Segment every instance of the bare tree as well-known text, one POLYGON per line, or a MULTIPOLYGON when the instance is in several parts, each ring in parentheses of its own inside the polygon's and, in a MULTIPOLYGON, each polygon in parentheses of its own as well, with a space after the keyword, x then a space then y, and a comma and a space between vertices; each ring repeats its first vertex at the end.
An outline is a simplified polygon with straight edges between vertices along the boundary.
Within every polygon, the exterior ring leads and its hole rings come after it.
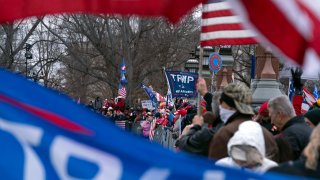
POLYGON ((17 62, 22 59, 21 54, 22 56, 21 50, 23 50, 25 46, 25 44, 30 37, 41 21, 41 19, 31 19, 29 20, 21 20, 15 23, 8 23, 0 25, 0 40, 0 54, 0 66, 9 69, 13 70, 18 66, 20 62, 17 62))
POLYGON ((234 79, 244 83, 249 87, 250 87, 251 81, 251 68, 252 64, 251 60, 251 56, 255 54, 255 51, 256 45, 235 45, 237 46, 232 46, 232 54, 234 59, 233 70, 234 75, 235 74, 234 79))
POLYGON ((140 88, 140 83, 146 80, 161 77, 162 75, 162 81, 158 81, 159 85, 155 84, 154 87, 162 87, 165 82, 161 70, 169 61, 174 67, 187 59, 188 54, 199 41, 199 19, 190 15, 177 26, 170 25, 160 18, 156 19, 144 19, 133 16, 131 17, 103 16, 81 15, 73 15, 71 16, 58 16, 56 22, 49 22, 55 26, 50 28, 45 21, 43 23, 50 33, 57 37, 67 49, 67 58, 78 62, 80 66, 71 66, 69 61, 65 61, 66 67, 74 69, 88 75, 98 81, 96 82, 102 82, 101 86, 109 86, 102 89, 111 89, 114 95, 116 94, 119 81, 119 66, 123 58, 126 60, 128 84, 127 89, 128 99, 130 104, 140 88))

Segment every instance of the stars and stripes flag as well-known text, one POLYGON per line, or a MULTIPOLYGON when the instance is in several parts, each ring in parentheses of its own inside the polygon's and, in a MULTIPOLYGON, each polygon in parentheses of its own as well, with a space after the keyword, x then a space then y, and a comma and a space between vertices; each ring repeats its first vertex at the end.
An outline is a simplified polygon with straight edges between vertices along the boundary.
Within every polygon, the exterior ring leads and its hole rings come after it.
POLYGON ((243 28, 242 21, 239 17, 234 14, 228 1, 222 0, 208 0, 207 3, 203 4, 202 16, 201 29, 201 45, 202 47, 206 46, 227 45, 247 44, 251 44, 256 43, 255 34, 250 30, 243 28))
POLYGON ((125 86, 121 85, 119 89, 118 90, 118 96, 122 96, 120 97, 126 98, 126 90, 125 86))
POLYGON ((159 93, 157 92, 155 92, 157 101, 160 102, 166 102, 165 98, 159 93))
POLYGON ((256 1, 250 0, 233 0, 231 3, 236 14, 238 14, 245 23, 245 25, 255 32, 260 43, 266 47, 270 47, 274 52, 297 64, 306 66, 311 70, 309 71, 319 72, 320 66, 314 63, 320 64, 319 58, 320 50, 320 15, 319 11, 320 7, 320 1, 308 0, 260 0, 256 1))
POLYGON ((303 89, 304 97, 308 105, 311 106, 316 102, 316 98, 313 96, 311 92, 310 92, 304 87, 303 89))

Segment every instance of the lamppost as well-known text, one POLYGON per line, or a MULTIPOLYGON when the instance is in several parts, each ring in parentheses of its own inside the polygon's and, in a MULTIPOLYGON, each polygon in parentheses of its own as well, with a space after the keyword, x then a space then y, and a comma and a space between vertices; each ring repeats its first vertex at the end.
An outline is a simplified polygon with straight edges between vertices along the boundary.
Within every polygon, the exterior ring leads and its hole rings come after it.
POLYGON ((201 62, 199 62, 200 58, 200 50, 197 46, 190 54, 191 54, 191 58, 194 59, 198 60, 198 70, 200 64, 202 66, 202 70, 201 75, 206 81, 209 87, 208 89, 211 89, 212 84, 211 83, 212 79, 211 74, 212 74, 209 68, 209 60, 208 60, 211 53, 215 52, 215 49, 211 47, 204 47, 203 50, 203 61, 201 62))
POLYGON ((32 45, 27 43, 26 42, 26 47, 25 48, 26 50, 25 54, 26 62, 25 61, 26 67, 26 77, 28 77, 28 59, 32 59, 32 53, 30 51, 32 47, 32 45))
POLYGON ((189 72, 194 72, 194 73, 198 72, 199 67, 199 63, 197 59, 189 59, 185 64, 185 70, 189 72))

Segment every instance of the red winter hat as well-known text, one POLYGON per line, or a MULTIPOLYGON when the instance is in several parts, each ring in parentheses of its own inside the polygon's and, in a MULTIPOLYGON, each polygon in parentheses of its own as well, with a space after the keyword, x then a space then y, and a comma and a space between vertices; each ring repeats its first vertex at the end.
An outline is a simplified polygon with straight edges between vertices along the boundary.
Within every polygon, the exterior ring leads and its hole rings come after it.
POLYGON ((260 115, 264 117, 268 117, 269 116, 268 105, 268 101, 264 103, 260 106, 259 112, 259 116, 260 115))
POLYGON ((182 116, 184 116, 188 113, 187 112, 185 109, 181 109, 177 111, 176 114, 178 114, 182 116))

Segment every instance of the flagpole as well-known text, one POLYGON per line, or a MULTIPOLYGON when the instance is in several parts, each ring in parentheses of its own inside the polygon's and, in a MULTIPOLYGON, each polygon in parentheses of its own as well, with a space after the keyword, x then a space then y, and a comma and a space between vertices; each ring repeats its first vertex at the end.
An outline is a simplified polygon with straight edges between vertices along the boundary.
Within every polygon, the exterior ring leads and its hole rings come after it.
MULTIPOLYGON (((199 61, 199 71, 198 69, 199 78, 200 78, 202 74, 202 70, 203 54, 203 49, 200 45, 199 61)), ((198 91, 198 94, 197 107, 198 105, 197 110, 197 115, 200 116, 201 116, 201 108, 200 104, 201 100, 201 95, 198 91)))

